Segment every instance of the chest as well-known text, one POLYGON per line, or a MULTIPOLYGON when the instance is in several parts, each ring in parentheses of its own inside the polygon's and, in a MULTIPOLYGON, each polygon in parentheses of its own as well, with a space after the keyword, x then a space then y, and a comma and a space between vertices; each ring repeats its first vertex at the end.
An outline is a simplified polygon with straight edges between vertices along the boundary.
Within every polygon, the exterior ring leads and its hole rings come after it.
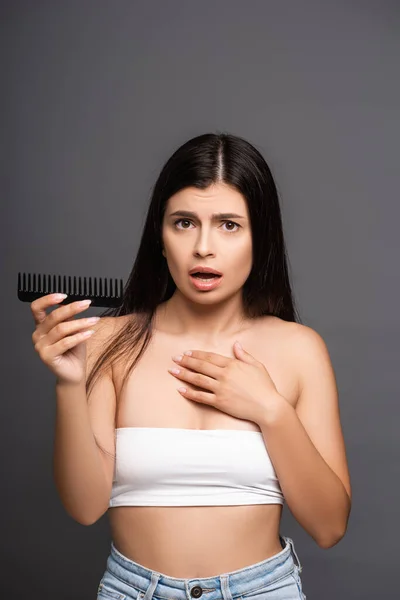
MULTIPOLYGON (((145 352, 130 374, 124 387, 122 388, 123 364, 114 370, 114 381, 117 397, 117 427, 149 427, 195 429, 227 429, 260 431, 256 423, 239 419, 218 410, 211 406, 194 402, 183 397, 176 389, 183 383, 168 372, 168 368, 177 366, 171 357, 190 349, 204 350, 218 353, 233 359, 233 340, 224 340, 214 345, 205 345, 194 339, 187 338, 178 340, 155 331, 145 352)), ((258 327, 241 335, 239 340, 247 351, 265 365, 279 393, 295 406, 298 395, 298 379, 296 366, 290 356, 290 345, 283 334, 284 324, 279 335, 276 327, 272 329, 258 327)))

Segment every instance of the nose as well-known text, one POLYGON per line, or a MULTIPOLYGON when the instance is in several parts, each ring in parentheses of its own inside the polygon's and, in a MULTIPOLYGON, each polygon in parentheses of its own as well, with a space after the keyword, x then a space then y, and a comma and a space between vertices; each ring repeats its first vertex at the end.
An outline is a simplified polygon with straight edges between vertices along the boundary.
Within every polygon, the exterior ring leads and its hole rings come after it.
POLYGON ((193 251, 196 256, 203 256, 214 255, 212 237, 210 232, 203 228, 204 229, 199 229, 199 233, 197 237, 193 251))

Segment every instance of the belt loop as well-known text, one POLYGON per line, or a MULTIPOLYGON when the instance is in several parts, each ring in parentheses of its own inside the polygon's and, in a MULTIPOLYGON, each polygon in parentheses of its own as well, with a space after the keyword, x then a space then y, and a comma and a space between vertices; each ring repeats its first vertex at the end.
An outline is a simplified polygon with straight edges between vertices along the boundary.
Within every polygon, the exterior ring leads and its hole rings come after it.
POLYGON ((302 566, 298 557, 297 553, 295 549, 293 540, 291 538, 287 537, 286 539, 289 543, 291 547, 293 554, 296 559, 297 564, 299 569, 299 573, 303 572, 302 571, 302 566))
POLYGON ((142 597, 142 600, 152 600, 153 594, 156 587, 158 583, 158 581, 161 575, 157 572, 152 572, 151 577, 151 582, 145 593, 142 597))
POLYGON ((223 574, 224 575, 220 575, 220 579, 221 589, 223 600, 232 600, 232 596, 231 589, 229 585, 229 575, 223 574))

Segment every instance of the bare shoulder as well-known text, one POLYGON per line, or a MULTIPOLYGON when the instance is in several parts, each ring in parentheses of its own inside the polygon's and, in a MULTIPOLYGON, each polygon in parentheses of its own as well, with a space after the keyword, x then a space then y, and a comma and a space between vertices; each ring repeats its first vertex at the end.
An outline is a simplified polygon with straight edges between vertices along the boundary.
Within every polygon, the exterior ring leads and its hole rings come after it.
POLYGON ((297 322, 283 320, 277 316, 269 315, 261 318, 261 321, 267 333, 283 343, 286 349, 290 349, 293 343, 296 347, 296 349, 301 349, 303 343, 310 343, 310 340, 317 338, 320 335, 310 327, 297 322))
POLYGON ((296 354, 301 354, 309 352, 313 353, 326 351, 326 344, 322 336, 314 329, 309 326, 297 322, 287 321, 283 320, 277 317, 268 317, 267 323, 270 328, 276 332, 279 337, 284 343, 288 350, 292 351, 296 354))
POLYGON ((278 317, 270 316, 265 319, 265 337, 272 340, 277 352, 279 352, 286 365, 290 365, 291 372, 295 381, 298 395, 300 395, 301 390, 304 386, 307 379, 309 381, 316 378, 317 373, 323 373, 331 378, 334 378, 333 368, 331 362, 327 346, 322 336, 314 329, 309 326, 296 322, 282 320, 278 317))
POLYGON ((327 344, 321 334, 310 326, 298 323, 290 323, 286 329, 288 346, 290 347, 292 355, 299 366, 299 375, 301 376, 319 366, 322 366, 329 371, 333 372, 331 361, 327 344))
POLYGON ((91 326, 91 328, 95 333, 86 341, 87 355, 87 375, 88 375, 93 366, 107 345, 111 338, 113 336, 123 327, 126 322, 126 317, 117 317, 110 316, 106 317, 101 317, 98 322, 91 326))

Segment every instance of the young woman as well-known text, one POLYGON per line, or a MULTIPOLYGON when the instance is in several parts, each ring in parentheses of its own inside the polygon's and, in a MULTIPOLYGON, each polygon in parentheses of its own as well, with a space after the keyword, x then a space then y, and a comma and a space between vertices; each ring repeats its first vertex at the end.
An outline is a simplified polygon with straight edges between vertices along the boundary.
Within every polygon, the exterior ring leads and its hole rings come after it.
POLYGON ((351 507, 351 487, 340 420, 337 389, 327 347, 318 332, 300 323, 292 298, 278 195, 270 169, 259 151, 244 139, 228 134, 204 134, 184 143, 165 164, 154 188, 137 256, 125 289, 121 308, 106 310, 94 327, 86 318, 72 318, 88 308, 74 303, 61 306, 46 316, 46 308, 60 302, 52 294, 31 303, 36 325, 33 340, 41 358, 56 375, 57 408, 54 456, 55 484, 66 511, 81 524, 92 525, 108 510, 113 539, 105 571, 98 588, 98 599, 170 600, 292 600, 305 597, 300 576, 302 568, 291 538, 280 535, 280 520, 284 501, 300 524, 322 549, 331 547, 344 536, 351 507), (91 325, 94 336, 83 334, 91 325))

